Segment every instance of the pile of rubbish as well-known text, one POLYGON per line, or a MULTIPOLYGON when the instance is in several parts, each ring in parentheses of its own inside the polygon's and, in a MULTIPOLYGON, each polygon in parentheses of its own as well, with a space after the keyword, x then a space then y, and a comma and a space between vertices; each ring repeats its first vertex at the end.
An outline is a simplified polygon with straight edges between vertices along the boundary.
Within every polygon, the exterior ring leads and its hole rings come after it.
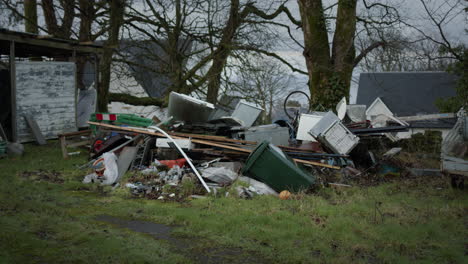
POLYGON ((371 121, 367 120, 366 107, 359 105, 347 105, 344 99, 337 105, 336 114, 332 111, 322 112, 295 113, 291 120, 279 120, 270 125, 253 126, 264 109, 239 101, 234 110, 214 105, 189 96, 172 92, 169 98, 167 119, 162 122, 127 114, 94 113, 89 122, 94 135, 90 153, 90 161, 81 168, 92 168, 92 173, 86 176, 83 183, 95 182, 116 186, 124 174, 129 170, 134 172, 126 184, 133 195, 162 200, 182 200, 188 197, 198 198, 208 193, 238 196, 248 198, 258 195, 277 195, 283 191, 296 192, 312 190, 319 185, 329 183, 323 181, 321 175, 339 174, 357 178, 371 168, 390 169, 381 165, 399 152, 401 148, 392 148, 379 160, 366 145, 369 138, 387 138, 395 141, 395 133, 408 130, 406 123, 393 117, 378 114, 371 121))

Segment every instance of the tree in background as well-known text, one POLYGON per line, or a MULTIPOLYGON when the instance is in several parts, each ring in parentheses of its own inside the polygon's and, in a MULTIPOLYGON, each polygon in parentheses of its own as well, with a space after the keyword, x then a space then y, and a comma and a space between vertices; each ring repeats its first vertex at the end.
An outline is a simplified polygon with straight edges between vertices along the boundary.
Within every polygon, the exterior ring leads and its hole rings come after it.
POLYGON ((287 68, 281 63, 262 56, 255 56, 255 58, 251 60, 245 60, 237 73, 236 79, 232 81, 229 93, 237 97, 256 104, 264 109, 262 120, 262 124, 268 124, 272 122, 272 113, 275 105, 282 102, 290 90, 290 85, 292 76, 287 68))
POLYGON ((37 19, 38 21, 37 10, 37 4, 36 0, 24 0, 24 6, 25 26, 25 32, 36 34, 38 34, 38 26, 37 19))
MULTIPOLYGON (((172 91, 188 94, 195 93, 215 104, 224 85, 228 81, 224 78, 227 68, 236 67, 237 57, 249 58, 252 53, 260 53, 275 56, 269 49, 275 41, 275 31, 267 22, 275 18, 280 14, 287 11, 284 6, 284 1, 276 1, 260 3, 248 2, 242 3, 238 0, 178 0, 174 1, 162 0, 141 0, 139 5, 132 5, 127 12, 124 27, 126 39, 132 40, 133 46, 141 44, 140 49, 148 49, 146 57, 156 60, 161 66, 145 69, 156 74, 165 74, 170 80, 170 86, 166 91, 165 98, 172 91), (157 52, 149 50, 150 44, 154 44, 162 50, 157 52)), ((127 60, 125 56, 117 60, 127 63, 131 66, 146 66, 127 60)))
POLYGON ((360 54, 356 56, 355 40, 357 23, 362 23, 364 28, 368 30, 374 25, 393 25, 400 20, 397 10, 393 7, 380 2, 376 2, 369 4, 363 0, 364 10, 370 11, 369 15, 363 16, 357 16, 357 0, 339 0, 332 6, 324 8, 322 0, 298 0, 301 18, 301 26, 304 37, 304 53, 309 79, 309 88, 311 95, 312 105, 320 104, 326 107, 332 107, 344 96, 348 96, 350 83, 353 69, 365 56, 373 50, 386 44, 384 40, 377 40, 361 50, 360 54), (329 37, 329 22, 331 18, 335 20, 333 39, 330 46, 329 37), (336 17, 327 16, 326 11, 336 7, 336 17), (370 12, 377 10, 377 16, 370 12))

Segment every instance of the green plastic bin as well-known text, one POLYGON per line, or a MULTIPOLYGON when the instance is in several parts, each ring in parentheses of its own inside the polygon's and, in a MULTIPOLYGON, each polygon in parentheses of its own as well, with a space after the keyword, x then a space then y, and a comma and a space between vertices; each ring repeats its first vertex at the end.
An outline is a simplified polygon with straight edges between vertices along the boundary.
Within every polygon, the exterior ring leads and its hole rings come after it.
POLYGON ((271 144, 267 141, 262 141, 249 156, 243 170, 243 174, 263 182, 278 192, 285 190, 293 191, 296 192, 308 188, 315 183, 315 177, 307 173, 300 168, 285 154, 277 147, 271 144))

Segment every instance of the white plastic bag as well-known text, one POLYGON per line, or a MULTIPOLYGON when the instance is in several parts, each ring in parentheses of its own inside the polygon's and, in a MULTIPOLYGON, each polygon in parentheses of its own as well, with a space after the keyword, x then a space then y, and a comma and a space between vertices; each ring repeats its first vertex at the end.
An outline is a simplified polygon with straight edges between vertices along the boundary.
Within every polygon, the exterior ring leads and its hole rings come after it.
POLYGON ((229 184, 233 182, 238 176, 237 173, 236 173, 231 170, 227 169, 223 167, 211 167, 201 170, 202 176, 202 177, 210 180, 217 183, 224 184, 229 184))
POLYGON ((249 184, 249 186, 248 190, 253 192, 259 195, 271 195, 278 196, 278 193, 275 191, 270 187, 264 183, 263 183, 251 178, 243 176, 239 177, 240 182, 241 181, 249 184))
POLYGON ((117 180, 118 176, 117 157, 113 152, 107 152, 103 154, 105 170, 103 176, 104 178, 102 184, 106 185, 110 185, 114 183, 117 180))

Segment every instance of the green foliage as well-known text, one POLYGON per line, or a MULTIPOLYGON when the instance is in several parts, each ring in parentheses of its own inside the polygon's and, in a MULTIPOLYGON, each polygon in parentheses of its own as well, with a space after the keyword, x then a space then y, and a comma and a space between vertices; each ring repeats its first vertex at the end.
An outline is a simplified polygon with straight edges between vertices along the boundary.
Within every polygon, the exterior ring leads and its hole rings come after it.
POLYGON ((440 98, 436 101, 436 105, 441 112, 449 113, 453 113, 458 111, 462 106, 467 107, 468 105, 468 50, 464 47, 461 46, 456 49, 461 49, 460 54, 462 54, 462 59, 456 62, 447 69, 448 72, 458 75, 461 78, 457 81, 456 90, 456 96, 450 98, 444 99, 440 98))
POLYGON ((315 101, 311 108, 320 111, 326 111, 326 109, 334 109, 337 103, 344 97, 348 97, 348 89, 344 81, 340 77, 338 73, 332 73, 331 76, 323 81, 319 89, 319 93, 317 97, 312 96, 312 100, 315 101))
POLYGON ((439 155, 440 153, 442 138, 442 133, 439 131, 427 131, 424 133, 419 133, 415 134, 410 138, 399 141, 399 146, 401 146, 404 151, 412 153, 418 152, 419 153, 430 153, 439 155))

